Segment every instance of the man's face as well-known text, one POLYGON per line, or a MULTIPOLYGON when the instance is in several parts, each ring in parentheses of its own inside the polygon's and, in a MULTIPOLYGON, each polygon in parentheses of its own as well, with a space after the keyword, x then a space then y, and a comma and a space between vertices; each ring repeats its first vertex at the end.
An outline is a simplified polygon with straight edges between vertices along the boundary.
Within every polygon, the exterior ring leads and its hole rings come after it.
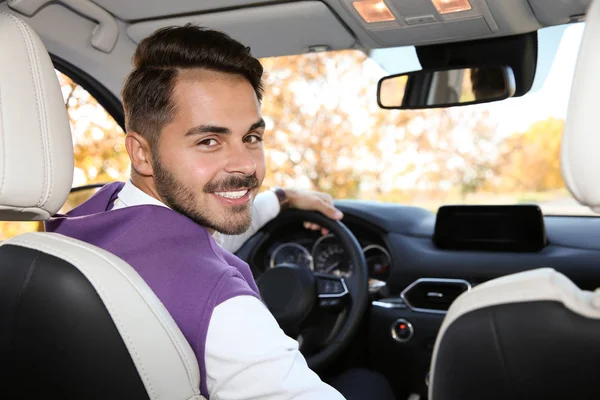
POLYGON ((157 147, 153 152, 154 183, 158 193, 167 205, 204 226, 226 234, 239 234, 250 228, 252 204, 265 175, 265 161, 262 140, 264 125, 260 112, 260 106, 252 86, 246 79, 240 76, 191 68, 180 73, 174 87, 172 99, 176 108, 172 122, 163 128, 157 147))

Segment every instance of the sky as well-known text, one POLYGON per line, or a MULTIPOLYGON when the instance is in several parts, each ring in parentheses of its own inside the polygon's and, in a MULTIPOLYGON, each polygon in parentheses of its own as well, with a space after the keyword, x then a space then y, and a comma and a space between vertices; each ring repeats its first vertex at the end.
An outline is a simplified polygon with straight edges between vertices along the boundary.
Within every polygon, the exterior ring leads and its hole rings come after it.
POLYGON ((546 28, 539 31, 539 46, 538 69, 532 90, 523 97, 508 99, 504 101, 490 104, 488 109, 498 117, 500 122, 499 131, 505 133, 520 132, 525 131, 533 122, 551 117, 564 119, 566 115, 576 60, 583 31, 584 24, 578 24, 567 27, 562 26, 546 28), (560 42, 552 41, 560 38, 560 42))

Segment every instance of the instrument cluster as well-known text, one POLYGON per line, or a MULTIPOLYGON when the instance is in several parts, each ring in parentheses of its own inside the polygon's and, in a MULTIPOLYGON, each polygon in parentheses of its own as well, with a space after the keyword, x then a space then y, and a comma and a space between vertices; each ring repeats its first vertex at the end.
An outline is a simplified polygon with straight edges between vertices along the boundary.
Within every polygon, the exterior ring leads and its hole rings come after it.
MULTIPOLYGON (((340 243, 335 236, 330 234, 321 237, 313 242, 301 244, 295 241, 291 241, 278 244, 271 252, 269 263, 270 269, 282 264, 294 264, 308 268, 312 271, 336 275, 342 277, 349 277, 353 272, 353 267, 340 243)), ((369 271, 369 278, 385 282, 390 272, 392 260, 389 251, 379 244, 367 244, 363 248, 369 271)))

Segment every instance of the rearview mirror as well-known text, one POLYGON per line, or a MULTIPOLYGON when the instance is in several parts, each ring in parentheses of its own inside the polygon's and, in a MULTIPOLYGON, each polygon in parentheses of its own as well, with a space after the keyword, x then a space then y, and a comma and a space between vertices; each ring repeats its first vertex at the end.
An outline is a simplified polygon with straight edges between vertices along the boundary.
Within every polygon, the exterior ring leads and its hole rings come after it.
POLYGON ((413 109, 436 108, 469 105, 501 100, 513 96, 515 92, 515 81, 511 67, 479 67, 472 67, 445 69, 428 69, 384 77, 378 82, 377 99, 379 107, 386 109, 413 109))

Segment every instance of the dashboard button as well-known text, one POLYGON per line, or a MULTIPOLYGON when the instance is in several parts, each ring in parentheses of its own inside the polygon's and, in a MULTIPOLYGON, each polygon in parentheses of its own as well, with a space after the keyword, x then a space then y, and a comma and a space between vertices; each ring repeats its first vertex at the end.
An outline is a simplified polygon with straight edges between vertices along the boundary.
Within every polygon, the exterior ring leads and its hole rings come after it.
POLYGON ((411 340, 414 334, 414 329, 411 323, 404 319, 398 319, 392 324, 391 331, 392 338, 398 342, 405 343, 411 340))
POLYGON ((344 290, 344 289, 341 282, 339 281, 333 281, 332 284, 332 294, 341 294, 344 290))
POLYGON ((317 288, 319 295, 326 296, 342 296, 346 293, 346 289, 340 278, 319 277, 317 281, 317 288))
POLYGON ((324 299, 320 301, 320 306, 324 308, 334 308, 340 306, 341 302, 340 299, 324 299))

